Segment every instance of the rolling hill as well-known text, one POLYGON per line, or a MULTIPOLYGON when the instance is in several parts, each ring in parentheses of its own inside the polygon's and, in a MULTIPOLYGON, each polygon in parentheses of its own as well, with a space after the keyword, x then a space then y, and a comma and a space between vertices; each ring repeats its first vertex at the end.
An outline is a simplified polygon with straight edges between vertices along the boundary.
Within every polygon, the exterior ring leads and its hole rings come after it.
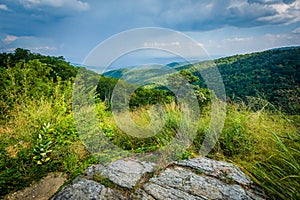
MULTIPOLYGON (((222 58, 211 61, 207 61, 191 64, 170 63, 166 66, 177 71, 184 70, 188 71, 199 77, 198 81, 193 83, 194 85, 198 85, 204 89, 206 86, 199 73, 199 69, 203 74, 212 64, 217 67, 222 77, 225 87, 227 96, 232 100, 242 100, 249 103, 249 97, 257 97, 267 101, 286 112, 292 114, 299 113, 300 107, 300 47, 284 47, 286 48, 281 48, 241 55, 236 55, 222 58)), ((122 68, 104 73, 105 76, 116 78, 122 78, 126 73, 126 77, 131 70, 122 68)), ((156 80, 163 80, 165 74, 156 73, 156 80)), ((143 78, 147 78, 147 75, 143 75, 143 78)), ((149 77, 153 78, 153 74, 149 77)))

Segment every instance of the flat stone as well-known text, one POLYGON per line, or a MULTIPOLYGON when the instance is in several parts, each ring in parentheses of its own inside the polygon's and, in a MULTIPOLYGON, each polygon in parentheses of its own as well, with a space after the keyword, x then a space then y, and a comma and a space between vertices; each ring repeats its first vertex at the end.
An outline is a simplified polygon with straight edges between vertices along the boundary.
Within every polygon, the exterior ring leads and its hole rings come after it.
POLYGON ((138 183, 146 173, 149 173, 154 172, 156 164, 147 162, 141 162, 136 160, 128 159, 121 159, 123 160, 118 160, 109 164, 107 167, 105 167, 101 165, 96 165, 88 168, 86 172, 88 176, 94 176, 95 174, 99 174, 103 176, 108 178, 111 181, 119 186, 131 189, 138 183))
POLYGON ((84 178, 78 177, 70 184, 57 194, 55 196, 50 199, 53 200, 78 200, 92 200, 101 199, 102 195, 102 191, 106 188, 102 185, 92 180, 88 180, 84 178))
POLYGON ((215 177, 222 180, 229 180, 245 186, 249 186, 253 183, 249 177, 236 166, 232 164, 226 162, 213 160, 208 158, 202 157, 200 158, 190 159, 188 160, 184 160, 176 162, 176 165, 187 167, 194 169, 199 171, 199 173, 203 173, 207 175, 215 177))
POLYGON ((161 196, 160 192, 164 191, 164 195, 163 198, 168 198, 172 199, 174 194, 174 189, 176 192, 176 196, 186 196, 187 193, 192 197, 185 197, 189 199, 195 199, 197 196, 197 199, 237 199, 235 200, 244 199, 262 199, 262 198, 246 190, 238 184, 229 184, 222 181, 214 177, 203 175, 198 175, 187 169, 178 166, 173 168, 168 168, 159 175, 154 177, 149 180, 149 183, 152 184, 151 188, 147 185, 144 186, 145 191, 153 196, 161 196), (160 194, 155 194, 158 192, 160 194), (155 187, 152 185, 156 185, 155 187))

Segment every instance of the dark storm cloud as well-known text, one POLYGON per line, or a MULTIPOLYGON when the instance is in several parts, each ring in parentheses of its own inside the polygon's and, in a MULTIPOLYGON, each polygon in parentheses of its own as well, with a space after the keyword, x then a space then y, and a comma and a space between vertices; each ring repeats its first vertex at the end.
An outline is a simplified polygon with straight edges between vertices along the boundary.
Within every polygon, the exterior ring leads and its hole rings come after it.
POLYGON ((1 5, 6 6, 10 10, 1 10, 0 15, 1 31, 11 34, 31 34, 43 32, 43 29, 60 24, 73 22, 79 26, 88 27, 95 25, 102 26, 104 30, 107 26, 118 31, 136 27, 151 26, 160 26, 185 31, 211 30, 226 26, 243 27, 247 27, 260 26, 272 24, 285 24, 293 22, 299 13, 299 4, 293 0, 225 0, 210 0, 196 1, 192 0, 172 1, 91 1, 65 0, 17 0, 19 1, 4 0, 1 5))
POLYGON ((212 1, 182 1, 181 3, 171 4, 167 6, 165 4, 166 9, 161 14, 158 23, 174 28, 178 28, 182 30, 201 30, 214 29, 226 26, 243 27, 248 27, 261 26, 273 24, 286 24, 294 22, 295 18, 299 19, 299 3, 289 1, 289 5, 279 0, 270 1, 256 0, 256 3, 252 0, 252 2, 240 0, 241 1, 227 0, 222 1, 214 0, 212 1), (263 3, 264 1, 269 3, 263 3))
MULTIPOLYGON (((255 27, 270 27, 270 32, 274 26, 284 26, 288 24, 299 23, 300 19, 300 0, 294 0, 189 0, 164 1, 158 0, 132 0, 130 1, 118 0, 111 1, 85 0, 2 0, 0 4, 0 41, 1 49, 6 49, 7 44, 3 42, 7 36, 17 36, 18 40, 11 42, 9 48, 17 47, 21 44, 26 48, 32 39, 35 46, 39 43, 43 46, 55 46, 57 50, 61 49, 63 54, 69 57, 68 53, 76 54, 76 57, 87 53, 86 49, 90 49, 106 38, 125 30, 136 28, 154 26, 169 28, 181 31, 198 32, 212 30, 217 30, 228 27, 247 28, 255 27), (47 45, 48 41, 52 43, 47 45)), ((294 29, 298 27, 295 24, 294 29)), ((264 28, 265 31, 269 28, 264 28)))

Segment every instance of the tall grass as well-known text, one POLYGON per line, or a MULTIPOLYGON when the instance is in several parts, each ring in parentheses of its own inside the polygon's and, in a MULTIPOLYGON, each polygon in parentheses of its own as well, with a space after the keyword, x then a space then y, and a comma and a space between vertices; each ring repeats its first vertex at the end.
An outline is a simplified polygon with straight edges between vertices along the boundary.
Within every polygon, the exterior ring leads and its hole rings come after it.
MULTIPOLYGON (((236 104, 232 103, 227 105, 227 114, 224 128, 214 148, 208 156, 215 159, 224 160, 237 164, 249 174, 257 184, 261 186, 267 195, 272 199, 299 199, 300 192, 300 148, 299 123, 299 116, 288 116, 276 110, 266 110, 264 106, 254 111, 250 106, 243 103, 236 104)), ((167 119, 164 127, 158 134, 151 138, 139 139, 122 132, 116 125, 112 115, 104 117, 104 121, 100 123, 102 127, 110 127, 105 134, 110 134, 111 141, 123 148, 136 152, 144 152, 153 151, 161 148, 174 138, 176 131, 182 119, 181 116, 180 107, 173 104, 169 104, 164 107, 167 114, 167 119)), ((191 146, 177 158, 188 158, 197 154, 201 147, 204 137, 208 130, 210 121, 210 106, 203 109, 198 125, 198 132, 191 146)), ((147 108, 141 108, 131 112, 131 116, 140 126, 147 126, 150 122, 147 108)))
POLYGON ((252 111, 251 107, 241 104, 230 104, 227 108, 227 116, 225 126, 216 146, 209 156, 213 158, 226 160, 234 163, 240 166, 254 179, 257 184, 261 186, 268 196, 273 199, 299 199, 300 195, 300 139, 299 123, 299 116, 288 116, 278 111, 270 111, 263 109, 252 111))
MULTIPOLYGON (((299 144, 299 127, 296 126, 295 120, 292 120, 287 116, 277 111, 268 111, 263 108, 254 110, 244 104, 229 104, 227 108, 227 114, 224 129, 215 147, 208 156, 212 158, 226 160, 235 163, 243 168, 265 191, 271 198, 288 198, 297 199, 299 196, 299 144), (274 131, 278 132, 275 135, 274 131)), ((164 146, 174 137, 174 133, 178 128, 181 118, 180 109, 173 104, 164 106, 168 114, 165 128, 154 137, 143 139, 139 139, 132 137, 118 129, 113 119, 112 115, 104 117, 101 127, 111 127, 105 131, 111 137, 111 141, 125 149, 135 152, 142 152, 153 151, 164 146)), ((192 155, 196 155, 200 149, 204 137, 208 130, 210 119, 209 106, 203 110, 198 126, 198 133, 193 143, 188 150, 182 154, 181 158, 187 158, 192 155)), ((149 116, 146 108, 141 108, 132 112, 131 116, 139 125, 144 126, 149 124, 149 116)))
POLYGON ((245 163, 245 168, 250 172, 252 176, 261 187, 275 199, 279 198, 284 199, 300 199, 300 157, 299 132, 296 141, 289 141, 290 144, 285 144, 283 140, 277 135, 273 133, 275 139, 277 143, 276 147, 272 153, 272 155, 268 157, 263 160, 252 163, 245 163))
POLYGON ((130 116, 133 122, 137 129, 140 127, 145 132, 133 133, 135 131, 132 126, 125 127, 125 131, 119 128, 113 115, 109 112, 103 112, 106 108, 103 103, 98 103, 96 106, 97 112, 99 119, 100 126, 104 133, 107 138, 110 139, 113 144, 125 150, 137 153, 154 151, 168 144, 172 140, 175 135, 181 121, 181 113, 178 107, 173 104, 164 105, 165 113, 164 119, 160 118, 160 116, 153 116, 153 114, 158 114, 154 112, 151 113, 149 107, 138 108, 126 115, 122 112, 113 113, 118 116, 117 117, 118 120, 128 122, 128 116, 130 116), (161 126, 151 122, 151 117, 158 120, 164 121, 166 125, 161 126), (151 135, 153 130, 154 135, 152 138, 151 135), (147 133, 149 136, 148 138, 147 133))
POLYGON ((52 97, 42 97, 39 99, 32 99, 28 97, 23 97, 23 103, 16 104, 10 112, 10 116, 5 121, 1 121, 0 126, 0 197, 6 194, 17 190, 29 185, 33 180, 38 180, 44 176, 49 172, 54 171, 59 171, 67 173, 71 176, 79 173, 89 165, 95 161, 89 154, 82 143, 79 139, 74 126, 73 118, 71 108, 71 85, 68 87, 57 85, 52 97))
MULTIPOLYGON (((0 149, 0 196, 19 189, 42 177, 49 171, 60 171, 67 172, 71 177, 79 173, 90 164, 97 162, 91 156, 81 141, 75 129, 71 107, 71 85, 62 87, 57 85, 51 97, 35 99, 26 98, 12 109, 9 116, 0 122, 0 138, 1 142, 0 149)), ((300 183, 300 133, 300 116, 288 116, 275 110, 267 111, 264 106, 254 110, 242 103, 230 103, 227 107, 227 113, 224 128, 215 147, 208 156, 215 159, 226 160, 241 166, 266 193, 273 199, 299 199, 300 183)), ((103 102, 96 102, 96 109, 99 120, 99 124, 105 135, 112 143, 129 152, 140 153, 155 151, 168 145, 176 136, 180 126, 192 123, 183 117, 182 108, 174 103, 163 105, 163 119, 158 116, 152 116, 157 112, 152 112, 150 107, 137 108, 129 113, 134 124, 144 128, 152 128, 151 118, 162 119, 163 126, 154 127, 158 133, 150 137, 136 137, 121 130, 118 126, 112 113, 103 102)), ((201 147, 202 142, 208 130, 210 121, 210 105, 202 109, 201 116, 197 125, 197 134, 188 149, 178 155, 176 159, 182 159, 197 155, 201 147)), ((127 120, 121 113, 116 113, 120 119, 127 120)))

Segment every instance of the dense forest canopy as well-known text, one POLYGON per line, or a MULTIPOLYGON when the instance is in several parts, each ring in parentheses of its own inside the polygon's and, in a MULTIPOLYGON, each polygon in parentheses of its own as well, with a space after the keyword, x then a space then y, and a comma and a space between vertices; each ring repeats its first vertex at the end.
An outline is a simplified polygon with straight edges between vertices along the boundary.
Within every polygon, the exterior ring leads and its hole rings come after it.
POLYGON ((219 69, 225 85, 227 95, 233 98, 241 98, 245 101, 247 96, 251 96, 260 97, 283 109, 284 111, 296 114, 300 109, 300 52, 300 48, 289 48, 285 49, 277 49, 256 53, 230 57, 214 60, 219 69))

